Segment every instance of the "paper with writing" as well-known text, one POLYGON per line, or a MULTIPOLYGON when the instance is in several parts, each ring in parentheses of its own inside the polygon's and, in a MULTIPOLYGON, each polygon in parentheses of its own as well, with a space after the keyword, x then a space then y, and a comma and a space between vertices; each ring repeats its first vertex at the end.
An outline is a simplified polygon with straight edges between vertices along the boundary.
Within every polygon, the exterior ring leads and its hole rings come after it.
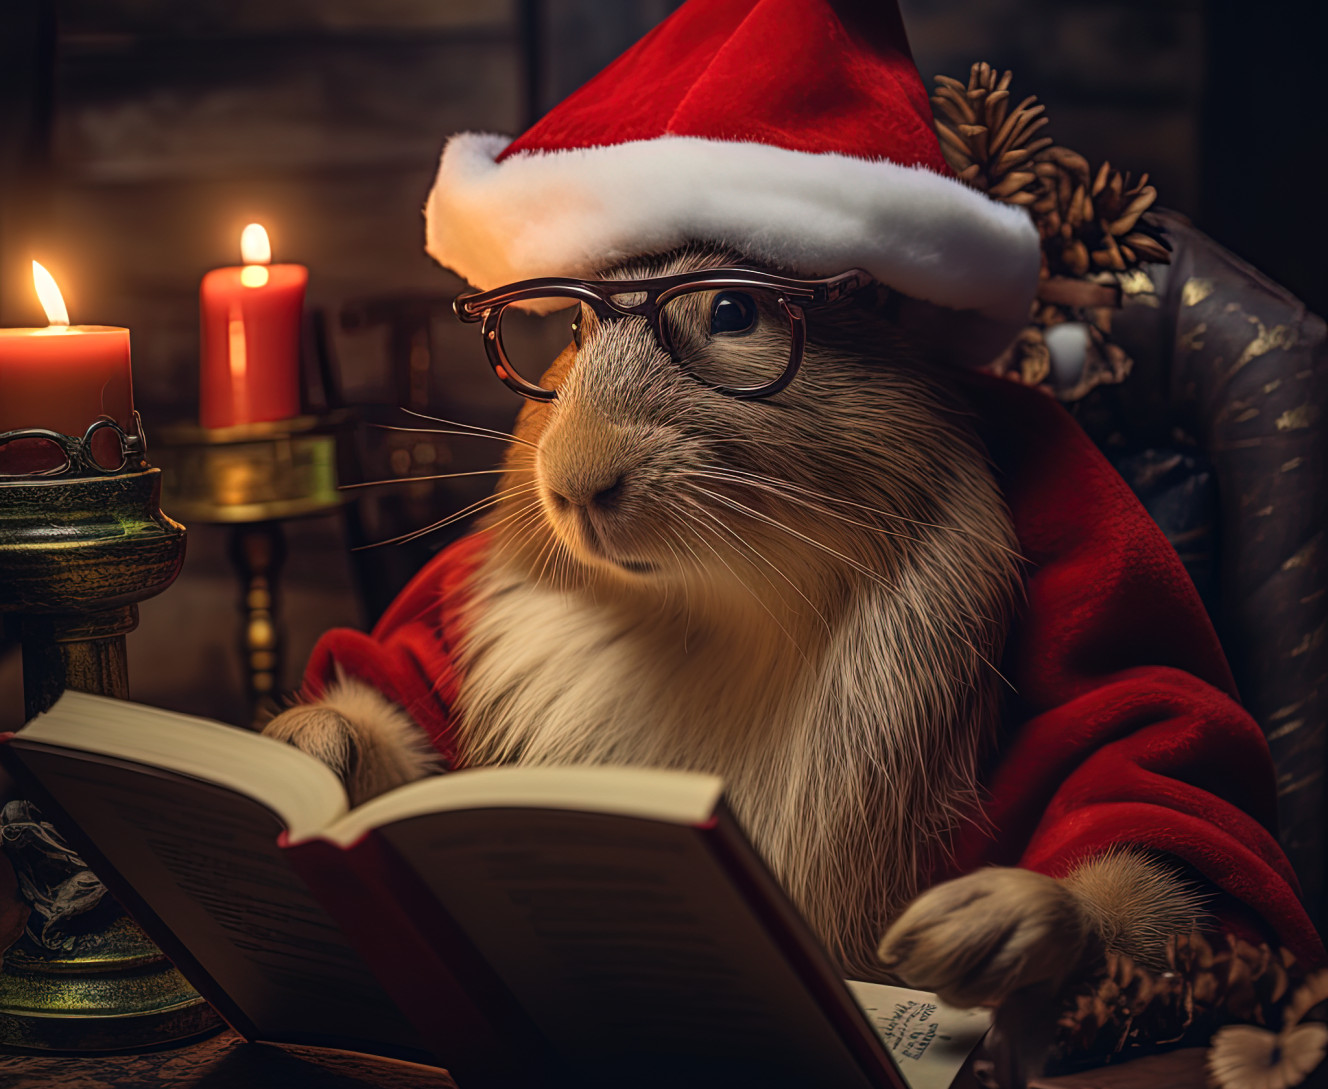
POLYGON ((850 989, 889 1048, 910 1089, 949 1089, 963 1065, 991 1025, 991 1012, 985 1009, 962 1010, 945 1005, 934 994, 881 984, 849 981, 850 989))

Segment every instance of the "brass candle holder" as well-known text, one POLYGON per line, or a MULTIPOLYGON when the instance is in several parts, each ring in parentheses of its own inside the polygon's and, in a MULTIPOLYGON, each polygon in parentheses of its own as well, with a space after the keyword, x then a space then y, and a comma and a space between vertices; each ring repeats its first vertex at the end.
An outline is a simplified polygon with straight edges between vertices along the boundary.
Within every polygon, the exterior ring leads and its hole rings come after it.
POLYGON ((350 413, 338 410, 328 414, 216 428, 180 424, 163 429, 159 458, 167 470, 165 489, 167 505, 190 522, 232 526, 230 554, 240 582, 241 652, 245 665, 251 715, 257 719, 273 709, 285 649, 277 616, 279 572, 285 555, 284 520, 334 511, 345 501, 337 486, 338 443, 350 422, 350 413))
MULTIPOLYGON (((47 709, 66 688, 123 698, 128 694, 124 635, 138 625, 138 603, 169 587, 183 564, 186 530, 160 511, 161 472, 149 465, 138 417, 135 434, 128 434, 110 419, 97 420, 81 438, 38 429, 0 433, 0 449, 38 444, 62 464, 21 475, 0 475, 0 613, 22 643, 25 710, 28 718, 47 709), (112 436, 118 441, 119 463, 109 466, 93 454, 112 436)), ((24 934, 4 954, 0 975, 0 1044, 31 1049, 78 1051, 122 1049, 188 1038, 220 1027, 220 1019, 125 913, 30 801, 10 799, 0 814, 0 838, 30 911, 24 934)))

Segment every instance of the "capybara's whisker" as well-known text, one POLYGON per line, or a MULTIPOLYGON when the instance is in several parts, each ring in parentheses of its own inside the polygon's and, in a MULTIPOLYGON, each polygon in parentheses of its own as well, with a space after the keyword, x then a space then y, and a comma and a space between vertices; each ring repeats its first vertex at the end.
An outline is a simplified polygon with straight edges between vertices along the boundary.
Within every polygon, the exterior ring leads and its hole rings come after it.
POLYGON ((503 473, 504 469, 490 469, 400 477, 358 482, 338 485, 338 490, 343 491, 371 487, 410 483, 415 483, 466 477, 496 475, 503 473))

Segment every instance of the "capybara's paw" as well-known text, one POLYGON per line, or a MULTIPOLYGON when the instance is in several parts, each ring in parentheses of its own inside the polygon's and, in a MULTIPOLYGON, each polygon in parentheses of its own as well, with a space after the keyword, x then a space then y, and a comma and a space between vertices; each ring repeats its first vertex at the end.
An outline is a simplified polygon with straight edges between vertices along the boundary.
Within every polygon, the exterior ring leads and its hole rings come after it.
POLYGON ((288 709, 271 720, 263 730, 264 735, 284 741, 323 761, 342 779, 352 806, 440 770, 438 758, 426 736, 404 711, 374 689, 348 679, 329 687, 322 700, 288 709))
POLYGON ((1093 953, 1093 925, 1076 895, 1060 881, 1025 869, 994 867, 978 871, 934 887, 916 898, 889 928, 878 950, 883 963, 906 985, 936 992, 944 1002, 958 1007, 995 1006, 1016 991, 1037 985, 1057 988, 1093 953))
POLYGON ((263 735, 288 743, 328 765, 346 783, 360 758, 355 729, 347 718, 335 710, 322 704, 296 705, 274 717, 263 729, 263 735))
POLYGON ((303 752, 324 762, 345 782, 359 758, 354 729, 346 716, 322 704, 302 704, 279 714, 263 728, 263 736, 286 742, 303 752))

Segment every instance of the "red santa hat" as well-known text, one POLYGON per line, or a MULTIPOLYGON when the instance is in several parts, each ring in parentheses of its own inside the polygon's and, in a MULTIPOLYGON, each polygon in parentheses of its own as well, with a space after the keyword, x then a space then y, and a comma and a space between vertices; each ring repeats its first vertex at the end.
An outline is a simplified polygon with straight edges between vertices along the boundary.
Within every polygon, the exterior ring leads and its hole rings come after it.
POLYGON ((668 251, 692 242, 713 242, 797 275, 821 277, 858 266, 909 297, 969 315, 966 363, 986 363, 1026 323, 1039 271, 1039 238, 1025 211, 987 198, 955 179, 944 160, 932 124, 928 96, 914 64, 897 7, 889 0, 692 0, 517 140, 469 132, 449 139, 426 208, 427 252, 480 289, 544 275, 587 276, 618 260, 668 251))

